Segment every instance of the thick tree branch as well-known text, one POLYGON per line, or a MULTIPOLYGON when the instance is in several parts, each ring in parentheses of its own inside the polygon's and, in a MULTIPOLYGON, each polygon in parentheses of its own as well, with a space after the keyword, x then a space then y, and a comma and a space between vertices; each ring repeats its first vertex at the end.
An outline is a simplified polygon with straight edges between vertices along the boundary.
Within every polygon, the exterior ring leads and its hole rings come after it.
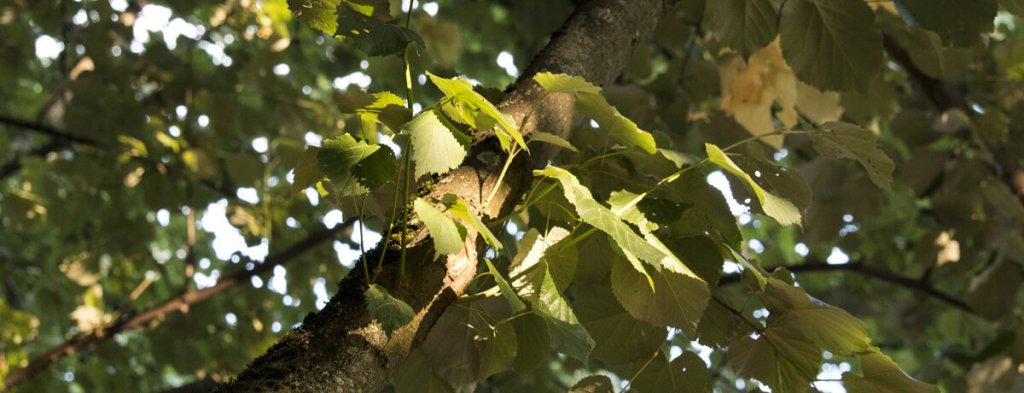
MULTIPOLYGON (((401 280, 397 269, 395 239, 390 239, 368 254, 370 261, 385 253, 383 270, 374 282, 410 305, 417 314, 412 322, 388 335, 367 313, 363 292, 368 287, 361 274, 351 274, 339 283, 339 290, 324 309, 307 317, 301 327, 290 332, 221 390, 243 392, 281 391, 310 392, 334 391, 355 392, 378 392, 412 349, 422 341, 445 309, 463 292, 476 273, 476 233, 468 234, 463 253, 434 262, 433 249, 424 231, 417 227, 407 252, 406 281, 401 280)), ((548 96, 531 77, 538 71, 573 74, 602 85, 609 83, 620 73, 638 46, 647 41, 658 22, 674 4, 674 0, 593 0, 580 5, 499 103, 499 107, 519 124, 534 107, 538 107, 521 131, 526 134, 535 129, 566 135, 571 128, 575 112, 571 97, 564 95, 548 96)), ((501 185, 495 184, 504 156, 493 137, 478 136, 464 165, 434 182, 434 187, 419 194, 425 199, 438 198, 448 193, 458 195, 477 212, 496 217, 511 211, 531 177, 530 165, 543 165, 552 152, 533 151, 530 160, 516 159, 501 185), (500 187, 486 210, 481 202, 496 187, 500 187)))
MULTIPOLYGON (((842 271, 851 272, 890 283, 907 289, 933 298, 963 311, 974 314, 974 310, 965 302, 939 290, 929 284, 925 275, 922 279, 915 279, 899 275, 892 272, 871 267, 860 261, 854 261, 849 263, 832 265, 820 260, 815 259, 802 264, 787 266, 780 266, 794 273, 807 272, 829 272, 842 271)), ((741 274, 729 274, 721 278, 718 285, 729 285, 739 283, 741 278, 741 274)))
POLYGON ((26 367, 10 372, 4 379, 0 391, 4 391, 24 381, 44 369, 52 363, 77 352, 110 339, 122 332, 145 326, 154 321, 160 321, 175 313, 187 313, 191 306, 211 298, 218 294, 250 281, 252 277, 271 272, 275 266, 285 264, 354 225, 355 219, 351 218, 333 228, 314 232, 282 252, 267 257, 262 263, 254 261, 243 261, 242 266, 246 262, 253 262, 256 267, 251 270, 243 269, 219 280, 214 286, 198 290, 191 290, 166 300, 150 308, 131 315, 126 315, 106 327, 72 337, 64 343, 49 350, 31 359, 26 367))

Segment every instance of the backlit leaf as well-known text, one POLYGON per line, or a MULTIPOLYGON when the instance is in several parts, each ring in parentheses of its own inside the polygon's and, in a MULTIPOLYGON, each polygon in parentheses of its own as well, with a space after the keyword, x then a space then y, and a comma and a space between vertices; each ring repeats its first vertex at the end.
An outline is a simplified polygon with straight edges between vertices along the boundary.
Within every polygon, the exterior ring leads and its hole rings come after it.
POLYGON ((459 253, 462 249, 464 245, 465 234, 465 229, 454 222, 442 212, 431 204, 420 198, 417 198, 414 203, 414 210, 420 219, 426 226, 431 237, 434 241, 435 255, 435 259, 443 255, 450 255, 459 253))
POLYGON ((852 372, 846 372, 842 375, 843 387, 850 393, 935 393, 939 392, 937 387, 917 380, 907 375, 887 356, 876 349, 857 356, 861 363, 862 376, 852 372))
POLYGON ((457 218, 461 219, 481 235, 485 238, 486 243, 496 250, 502 249, 502 244, 465 202, 457 196, 453 194, 446 194, 443 199, 443 203, 448 207, 448 212, 457 218))
POLYGON ((785 225, 798 224, 801 222, 801 215, 799 209, 791 202, 787 200, 776 196, 767 192, 752 179, 750 175, 746 173, 733 162, 721 149, 714 145, 710 144, 705 144, 706 150, 710 161, 718 165, 729 172, 746 181, 747 183, 755 193, 765 213, 775 219, 781 224, 785 225))
POLYGON ((417 116, 405 126, 405 130, 410 134, 415 166, 414 174, 418 178, 427 174, 443 174, 459 166, 466 157, 466 149, 460 141, 460 138, 466 138, 459 131, 447 125, 434 110, 426 110, 417 116))

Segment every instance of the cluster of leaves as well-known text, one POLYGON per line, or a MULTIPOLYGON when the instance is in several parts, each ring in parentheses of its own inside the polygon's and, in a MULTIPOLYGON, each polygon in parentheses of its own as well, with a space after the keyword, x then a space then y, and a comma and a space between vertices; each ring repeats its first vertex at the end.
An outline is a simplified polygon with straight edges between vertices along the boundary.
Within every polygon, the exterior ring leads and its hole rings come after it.
MULTIPOLYGON (((215 259, 210 233, 186 247, 190 211, 202 218, 216 202, 252 247, 266 242, 272 253, 315 230, 327 209, 338 208, 369 230, 392 233, 407 216, 430 232, 437 259, 459 252, 472 232, 480 234, 488 250, 468 295, 451 307, 391 381, 398 391, 445 391, 465 389, 609 391, 627 384, 632 391, 729 390, 755 380, 781 392, 820 389, 819 370, 841 363, 850 366, 838 381, 849 391, 935 391, 897 368, 952 391, 1018 390, 1024 338, 1017 293, 1024 278, 1020 177, 1024 36, 1012 27, 1024 13, 1020 1, 684 0, 639 50, 616 84, 600 88, 568 75, 539 74, 534 78, 553 94, 572 94, 583 121, 567 140, 543 132, 525 135, 490 103, 495 92, 461 80, 425 75, 418 86, 406 86, 405 69, 432 69, 445 76, 462 72, 494 87, 512 81, 493 61, 502 50, 528 60, 569 13, 574 1, 532 0, 497 4, 440 0, 438 15, 415 10, 403 24, 399 1, 365 0, 168 1, 172 15, 204 28, 197 36, 142 42, 130 21, 139 9, 114 10, 108 2, 18 2, 0 7, 0 99, 6 115, 35 118, 90 141, 33 157, 31 149, 49 143, 48 136, 0 132, 0 156, 15 156, 23 168, 2 182, 0 267, 4 272, 0 305, 0 377, 72 334, 105 326, 195 285, 188 272, 222 276, 258 263, 239 254, 215 259), (429 201, 408 190, 462 164, 477 133, 495 134, 510 159, 543 142, 564 148, 548 167, 538 172, 511 217, 483 217, 455 195, 429 201), (705 176, 720 170, 731 175, 733 196, 758 215, 737 217, 705 176), (800 273, 796 278, 781 266, 817 269, 836 248, 849 254, 848 274, 800 273), (331 79, 360 70, 373 80, 369 90, 336 91, 331 79), (43 35, 63 41, 64 57, 39 60, 32 45, 43 35), (258 190, 257 203, 234 197, 238 187, 258 190), (712 347, 710 369, 693 350, 696 344, 712 347), (391 93, 407 87, 420 90, 414 103, 391 93), (341 40, 339 44, 293 22, 292 17, 341 40), (229 65, 207 50, 212 44, 234 59, 229 65), (319 206, 298 190, 319 190, 319 206), (322 143, 307 143, 309 130, 326 137, 322 143), (157 224, 160 211, 170 212, 169 225, 157 224)), ((65 390, 68 377, 85 390, 152 390, 187 379, 234 374, 275 340, 280 327, 293 325, 316 304, 312 283, 337 281, 347 271, 326 248, 289 263, 286 293, 249 289, 190 307, 187 318, 172 318, 141 334, 126 334, 58 364, 24 386, 27 391, 65 390), (195 351, 180 350, 185 336, 195 351)), ((412 319, 412 309, 379 285, 366 287, 367 307, 388 333, 412 319)), ((352 233, 334 247, 362 248, 352 233)))

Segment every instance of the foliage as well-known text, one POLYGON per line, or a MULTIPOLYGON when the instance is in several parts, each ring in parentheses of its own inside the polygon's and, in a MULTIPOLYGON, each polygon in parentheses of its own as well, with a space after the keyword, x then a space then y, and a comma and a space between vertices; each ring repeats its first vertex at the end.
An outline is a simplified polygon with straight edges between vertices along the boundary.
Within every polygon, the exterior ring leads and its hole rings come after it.
POLYGON ((13 387, 19 391, 157 391, 197 380, 224 381, 326 302, 335 282, 350 273, 367 277, 362 292, 369 315, 390 336, 418 317, 405 293, 379 285, 372 237, 405 256, 405 246, 428 239, 434 264, 460 254, 478 237, 478 274, 388 380, 397 392, 501 391, 644 392, 757 390, 878 392, 1011 391, 1024 388, 1024 325, 1019 288, 1024 279, 1024 99, 1024 38, 1021 1, 683 0, 638 49, 615 82, 601 87, 577 76, 547 72, 519 74, 578 2, 569 0, 498 2, 403 2, 382 0, 312 0, 16 2, 0 6, 0 130, 0 183, 0 376, 14 376, 47 350, 71 338, 99 337, 13 387), (528 175, 507 214, 493 215, 492 195, 448 194, 431 199, 426 193, 462 166, 500 168, 498 184, 528 167, 513 164, 556 149, 553 157, 528 175), (527 131, 527 121, 503 114, 498 89, 518 78, 535 80, 540 98, 528 113, 538 113, 559 98, 572 100, 573 132, 527 131), (126 332, 125 322, 179 296, 189 300, 126 332), (474 150, 494 138, 496 158, 474 150), (365 270, 349 272, 358 258, 365 270))

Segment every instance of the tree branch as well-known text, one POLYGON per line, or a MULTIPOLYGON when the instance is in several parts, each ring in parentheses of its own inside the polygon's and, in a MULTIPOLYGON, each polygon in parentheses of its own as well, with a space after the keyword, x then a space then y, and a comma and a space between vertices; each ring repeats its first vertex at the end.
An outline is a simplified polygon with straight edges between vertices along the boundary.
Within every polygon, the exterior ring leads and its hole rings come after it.
MULTIPOLYGON (((415 228, 407 253, 406 276, 413 280, 400 280, 396 255, 400 249, 391 238, 367 254, 373 262, 384 252, 384 266, 374 282, 411 306, 416 314, 413 321, 389 335, 368 315, 363 294, 368 285, 361 274, 349 274, 339 285, 339 290, 324 309, 307 317, 300 327, 290 332, 221 390, 243 392, 283 391, 304 392, 338 391, 353 392, 379 391, 412 349, 422 341, 443 312, 465 289, 477 272, 477 233, 467 233, 464 251, 435 262, 433 249, 423 228, 415 228)), ((564 135, 568 134, 575 116, 574 103, 569 95, 553 95, 538 105, 547 94, 532 78, 535 73, 543 71, 572 74, 601 85, 609 83, 620 73, 638 46, 647 41, 658 22, 675 4, 675 0, 591 0, 579 6, 497 105, 518 124, 534 107, 538 107, 521 131, 525 134, 537 129, 564 135)), ((463 165, 434 182, 423 198, 440 198, 449 192, 459 196, 478 214, 499 217, 512 210, 532 176, 528 160, 517 157, 500 185, 496 182, 503 160, 493 161, 487 157, 506 157, 493 137, 477 135, 470 153, 463 165), (498 190, 485 212, 482 201, 497 186, 498 190)), ((530 159, 533 165, 542 165, 552 153, 536 149, 530 159)))
POLYGON ((218 294, 250 281, 251 278, 272 271, 274 267, 285 264, 323 242, 331 239, 337 234, 354 225, 356 218, 350 218, 330 229, 322 230, 312 233, 302 240, 281 252, 267 257, 262 263, 249 260, 243 262, 253 262, 256 267, 251 270, 243 269, 219 280, 214 286, 198 290, 191 290, 166 300, 141 312, 122 318, 103 328, 73 337, 61 344, 31 359, 26 367, 10 372, 4 379, 0 391, 5 391, 43 370, 52 363, 77 352, 110 339, 122 332, 144 326, 155 320, 162 320, 174 313, 187 313, 190 306, 209 299, 218 294))
MULTIPOLYGON (((794 273, 805 272, 825 272, 844 271, 851 272, 890 283, 928 296, 968 313, 975 314, 976 312, 967 304, 963 301, 941 291, 930 285, 926 279, 915 279, 899 275, 889 271, 881 270, 869 266, 860 261, 855 261, 844 264, 829 264, 819 260, 811 260, 802 264, 787 266, 780 266, 794 273)), ((718 285, 732 285, 740 282, 741 274, 736 273, 722 276, 718 285)))

